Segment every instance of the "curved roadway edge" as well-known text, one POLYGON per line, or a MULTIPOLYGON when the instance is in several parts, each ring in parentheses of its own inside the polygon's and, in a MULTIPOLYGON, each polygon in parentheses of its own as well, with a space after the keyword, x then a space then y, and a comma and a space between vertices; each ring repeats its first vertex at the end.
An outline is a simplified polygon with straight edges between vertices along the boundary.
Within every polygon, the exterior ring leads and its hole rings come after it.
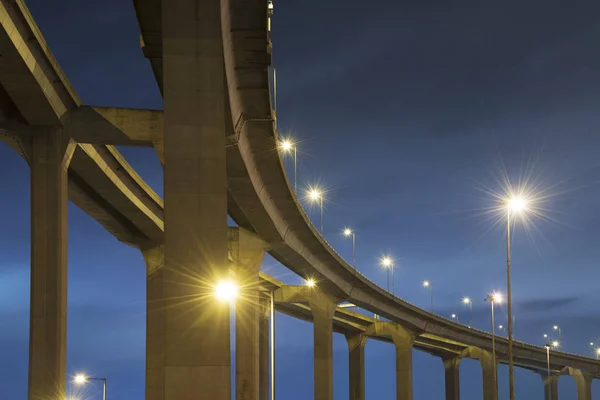
MULTIPOLYGON (((428 334, 416 335, 413 347, 418 350, 440 357, 463 356, 468 353, 469 347, 462 343, 428 334)), ((381 321, 353 311, 349 308, 336 307, 333 321, 334 331, 338 333, 351 335, 361 333, 365 333, 370 325, 381 321)), ((275 303, 276 311, 301 320, 312 322, 312 314, 309 306, 296 303, 275 303)), ((552 350, 551 370, 561 372, 570 364, 565 363, 570 355, 566 353, 559 352, 552 350)), ((286 285, 267 274, 260 272, 261 290, 271 292, 286 285)), ((517 358, 516 361, 521 367, 545 374, 547 367, 546 362, 533 361, 529 358, 517 358)), ((391 338, 378 336, 371 339, 392 343, 391 338)), ((500 355, 498 361, 507 365, 508 361, 505 356, 500 355)), ((499 337, 499 341, 507 341, 499 337)))
MULTIPOLYGON (((426 333, 461 342, 466 345, 487 349, 491 349, 491 335, 450 321, 425 311, 389 294, 359 273, 341 258, 318 233, 307 217, 292 191, 276 148, 277 136, 272 119, 269 80, 270 48, 267 36, 267 2, 263 0, 223 0, 222 15, 224 52, 232 119, 238 139, 237 151, 246 168, 247 177, 240 171, 239 176, 229 182, 231 193, 253 229, 272 246, 270 253, 287 267, 303 276, 318 276, 321 285, 337 297, 344 298, 368 310, 397 322, 419 334, 426 333)), ((546 349, 520 342, 514 342, 515 359, 543 362, 546 358, 546 349)), ((581 369, 600 377, 600 363, 586 358, 562 353, 566 364, 581 369)), ((506 342, 499 339, 498 348, 499 353, 506 352, 506 342)))

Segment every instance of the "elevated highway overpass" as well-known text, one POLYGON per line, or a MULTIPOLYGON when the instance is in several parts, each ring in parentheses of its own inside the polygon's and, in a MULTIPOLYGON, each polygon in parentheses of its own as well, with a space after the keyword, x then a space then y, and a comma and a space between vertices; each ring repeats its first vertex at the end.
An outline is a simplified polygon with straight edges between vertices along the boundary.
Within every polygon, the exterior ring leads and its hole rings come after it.
MULTIPOLYGON (((30 351, 30 397, 65 386, 66 309, 66 196, 100 223, 119 240, 143 251, 148 265, 148 304, 167 301, 165 293, 180 293, 164 281, 179 266, 218 264, 226 267, 194 268, 194 274, 210 280, 227 273, 226 248, 228 241, 225 218, 228 213, 242 229, 261 239, 269 254, 300 276, 317 278, 321 295, 317 300, 303 288, 289 288, 263 274, 260 285, 277 296, 277 310, 312 322, 314 313, 322 317, 314 333, 325 348, 315 349, 315 399, 332 399, 331 328, 357 340, 359 350, 366 336, 395 343, 404 374, 397 376, 399 400, 412 397, 409 350, 414 347, 449 360, 471 357, 480 359, 484 371, 484 399, 495 399, 497 394, 489 374, 491 335, 432 314, 384 291, 345 262, 311 224, 289 182, 276 149, 277 137, 270 95, 269 70, 272 47, 269 39, 267 1, 204 1, 200 20, 190 20, 186 7, 165 9, 160 0, 134 1, 142 33, 142 50, 149 60, 165 101, 165 111, 83 106, 61 71, 23 1, 0 0, 0 52, 3 56, 0 68, 0 136, 28 162, 32 170, 32 300, 32 325, 30 351), (114 145, 154 147, 161 162, 167 166, 165 177, 166 206, 120 154, 114 145), (348 301, 385 319, 377 320, 335 307, 340 301, 348 301), (190 247, 222 249, 218 255, 189 252, 190 247), (41 302, 55 311, 40 314, 35 308, 41 302), (199 166, 197 173, 182 177, 191 165, 199 166), (44 283, 46 275, 59 282, 55 286, 44 283), (194 42, 206 47, 199 55, 194 42), (178 209, 169 210, 169 198, 178 209), (189 134, 204 131, 198 138, 189 134)), ((207 367, 215 364, 227 370, 229 350, 223 323, 227 309, 218 311, 203 329, 216 326, 219 338, 209 335, 212 350, 202 355, 197 343, 201 330, 194 337, 181 339, 182 329, 167 312, 149 310, 147 340, 147 399, 180 399, 183 391, 210 386, 216 400, 227 390, 229 379, 207 367), (179 374, 207 372, 215 387, 203 380, 177 389, 179 374)), ((589 358, 553 351, 551 370, 575 374, 581 399, 590 398, 590 379, 600 377, 600 363, 589 358)), ((545 372, 546 348, 515 342, 515 365, 545 372)), ((252 338, 245 343, 248 357, 264 357, 257 343, 259 324, 255 321, 247 326, 252 338)), ((242 375, 253 382, 245 398, 258 398, 260 371, 250 364, 242 375)), ((458 363, 447 361, 447 399, 456 399, 460 392, 451 385, 458 372, 458 363)), ((353 399, 364 399, 364 384, 360 382, 360 364, 351 365, 353 399)), ((505 362, 506 340, 497 338, 498 361, 505 362)), ((249 280, 259 286, 257 265, 249 267, 249 280)), ((250 303, 239 314, 259 315, 250 303)), ((546 380, 549 391, 556 382, 555 376, 546 380)))

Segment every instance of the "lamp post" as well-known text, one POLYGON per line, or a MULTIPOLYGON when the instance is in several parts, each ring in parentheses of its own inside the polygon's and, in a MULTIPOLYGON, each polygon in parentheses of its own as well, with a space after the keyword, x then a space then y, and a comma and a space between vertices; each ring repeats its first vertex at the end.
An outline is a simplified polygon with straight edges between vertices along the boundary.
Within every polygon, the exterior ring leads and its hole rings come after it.
POLYGON ((394 286, 394 262, 390 257, 386 256, 387 257, 383 257, 380 261, 380 263, 387 271, 387 289, 389 293, 390 291, 390 269, 391 271, 391 281, 392 279, 391 292, 394 296, 395 295, 394 286))
POLYGON ((600 357, 600 348, 596 348, 595 351, 597 361, 600 357))
POLYGON ((502 325, 498 325, 498 329, 501 331, 504 331, 506 335, 506 328, 502 325))
POLYGON ((457 322, 458 324, 458 316, 455 314, 451 314, 451 318, 457 322))
POLYGON ((353 262, 353 266, 356 270, 357 269, 356 262, 356 249, 355 232, 351 229, 346 227, 343 231, 344 236, 347 237, 351 237, 352 239, 352 246, 353 262))
POLYGON ((545 345, 547 354, 547 377, 548 383, 547 381, 548 388, 547 392, 549 393, 549 399, 547 400, 552 400, 551 376, 550 373, 550 347, 551 347, 550 343, 549 343, 545 345))
POLYGON ((510 400, 514 400, 514 374, 513 349, 513 338, 512 303, 511 280, 511 224, 511 213, 517 213, 523 211, 527 208, 527 200, 518 196, 512 196, 507 202, 506 212, 507 246, 507 309, 509 318, 508 319, 508 348, 509 370, 509 396, 510 400))
POLYGON ((316 189, 312 189, 308 192, 308 196, 311 202, 316 202, 319 204, 320 208, 320 232, 322 236, 323 234, 324 219, 323 202, 323 194, 321 190, 314 188, 316 189))
POLYGON ((428 288, 429 288, 430 292, 430 310, 433 311, 433 287, 432 283, 426 280, 423 283, 423 287, 428 288))
POLYGON ((89 381, 102 381, 103 383, 103 400, 106 400, 106 394, 107 380, 106 378, 102 378, 88 377, 83 374, 77 374, 75 377, 74 382, 77 384, 84 384, 88 382, 89 381))
POLYGON ((561 328, 557 325, 554 325, 553 328, 553 330, 557 331, 558 333, 559 340, 562 340, 561 328))
POLYGON ((472 325, 472 310, 473 312, 472 306, 472 302, 470 298, 466 297, 462 299, 463 303, 463 304, 467 305, 468 303, 470 310, 470 320, 469 327, 473 326, 472 325))
POLYGON ((502 297, 500 293, 496 292, 489 295, 485 300, 491 303, 491 313, 492 335, 492 354, 493 368, 494 380, 496 391, 497 389, 497 379, 496 362, 495 339, 495 327, 494 304, 499 303, 502 301, 502 297))
POLYGON ((294 190, 297 194, 297 147, 295 143, 289 139, 286 139, 282 141, 281 140, 279 148, 285 153, 291 153, 293 150, 294 164, 294 190))

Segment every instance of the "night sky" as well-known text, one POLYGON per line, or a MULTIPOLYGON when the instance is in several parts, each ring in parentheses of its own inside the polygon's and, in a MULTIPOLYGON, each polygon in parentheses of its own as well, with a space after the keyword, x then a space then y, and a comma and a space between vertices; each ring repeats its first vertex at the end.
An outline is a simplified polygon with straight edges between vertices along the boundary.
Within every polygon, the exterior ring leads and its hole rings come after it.
MULTIPOLYGON (((351 243, 339 233, 346 224, 356 230, 358 267, 366 276, 385 288, 387 275, 377 265, 380 254, 389 253, 396 259, 396 292, 402 298, 428 309, 429 293, 420 283, 427 278, 434 284, 434 310, 447 318, 454 312, 466 323, 470 315, 460 299, 467 295, 474 300, 474 327, 490 330, 489 305, 482 300, 493 289, 505 290, 505 231, 501 217, 488 211, 498 204, 492 193, 503 193, 507 176, 515 186, 526 184, 541 199, 527 224, 516 224, 513 240, 513 288, 516 339, 541 345, 555 323, 562 328, 561 349, 593 357, 590 341, 600 340, 599 300, 600 212, 600 2, 544 0, 489 2, 466 0, 455 6, 446 1, 387 0, 369 1, 276 1, 272 27, 273 65, 277 70, 279 131, 292 133, 299 142, 299 187, 320 183, 328 192, 325 207, 325 237, 339 253, 351 260, 351 243)), ((91 218, 70 203, 69 222, 68 374, 81 371, 108 379, 110 400, 144 399, 145 267, 140 252, 119 242, 91 218)), ((69 79, 85 104, 160 109, 163 104, 149 64, 140 51, 138 26, 131 0, 28 0, 28 6, 69 79)), ((0 148, 0 399, 26 399, 29 320, 29 171, 25 162, 5 144, 0 148)), ((277 395, 282 400, 312 399, 312 325, 277 315, 277 395)), ((394 354, 390 345, 371 341, 366 346, 366 383, 368 399, 394 398, 394 354)), ((415 400, 444 399, 442 361, 414 350, 414 394, 415 400)), ((162 194, 162 169, 152 149, 120 148, 128 160, 157 192, 162 194)), ((348 399, 347 348, 343 335, 334 335, 334 399, 348 399)), ((464 360, 461 366, 461 392, 464 400, 481 399, 481 370, 477 361, 464 360)), ((542 379, 532 372, 516 369, 517 399, 543 399, 542 379)), ((262 269, 293 285, 301 279, 267 256, 262 269)), ((576 399, 573 378, 560 377, 560 399, 576 399)), ((499 367, 500 399, 508 398, 507 366, 499 367)), ((100 384, 85 389, 85 399, 101 399, 100 384)), ((500 307, 497 323, 506 324, 507 311, 500 307)))

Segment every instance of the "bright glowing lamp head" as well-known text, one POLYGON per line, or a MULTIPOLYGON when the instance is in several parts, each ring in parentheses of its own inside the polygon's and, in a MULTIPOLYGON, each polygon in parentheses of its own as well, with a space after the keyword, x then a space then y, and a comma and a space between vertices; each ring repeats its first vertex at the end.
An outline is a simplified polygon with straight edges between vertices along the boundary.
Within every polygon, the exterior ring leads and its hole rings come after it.
POLYGON ((600 354, 600 348, 596 348, 596 353, 599 354, 600 354))
POLYGON ((452 318, 456 318, 456 314, 452 314, 451 316, 452 318))
POLYGON ((548 335, 546 334, 543 335, 544 338, 548 338, 548 335))
POLYGON ((221 281, 215 288, 215 293, 216 297, 225 302, 231 301, 236 299, 239 294, 239 287, 235 282, 228 280, 225 281, 221 281))
POLYGON ((316 201, 320 199, 322 195, 320 191, 316 189, 311 189, 308 194, 311 201, 316 201))
POLYGON ((353 231, 349 228, 345 228, 343 232, 344 236, 348 237, 349 236, 353 234, 353 231))
POLYGON ((466 297, 464 298, 462 299, 464 300, 462 300, 464 304, 470 304, 471 302, 470 298, 466 297))
POLYGON ((552 344, 553 347, 555 348, 559 347, 560 343, 557 341, 553 341, 552 344))
POLYGON ((594 346, 594 343, 592 342, 590 342, 590 346, 594 346))
POLYGON ((317 282, 313 279, 311 278, 307 278, 305 283, 307 287, 311 288, 315 287, 316 283, 317 282))
POLYGON ((393 262, 391 258, 389 257, 383 257, 380 261, 380 262, 382 266, 387 268, 392 266, 393 262))
POLYGON ((289 139, 287 139, 280 142, 280 146, 283 151, 287 152, 293 149, 294 145, 289 139))
POLYGON ((496 304, 500 304, 503 300, 502 294, 498 292, 495 292, 490 295, 492 301, 496 303, 496 304))
POLYGON ((510 210, 514 212, 519 212, 525 210, 527 207, 527 200, 519 196, 512 196, 508 201, 508 205, 507 203, 509 210, 510 210))
POLYGON ((503 325, 499 325, 498 327, 499 329, 503 329, 503 325))
POLYGON ((74 379, 74 382, 77 384, 82 384, 86 382, 87 381, 87 377, 85 375, 81 374, 77 374, 74 379))
POLYGON ((426 280, 426 281, 423 282, 423 286, 425 287, 429 287, 430 286, 430 282, 426 280))
POLYGON ((554 325, 553 328, 554 330, 558 330, 558 326, 556 325, 554 325))

